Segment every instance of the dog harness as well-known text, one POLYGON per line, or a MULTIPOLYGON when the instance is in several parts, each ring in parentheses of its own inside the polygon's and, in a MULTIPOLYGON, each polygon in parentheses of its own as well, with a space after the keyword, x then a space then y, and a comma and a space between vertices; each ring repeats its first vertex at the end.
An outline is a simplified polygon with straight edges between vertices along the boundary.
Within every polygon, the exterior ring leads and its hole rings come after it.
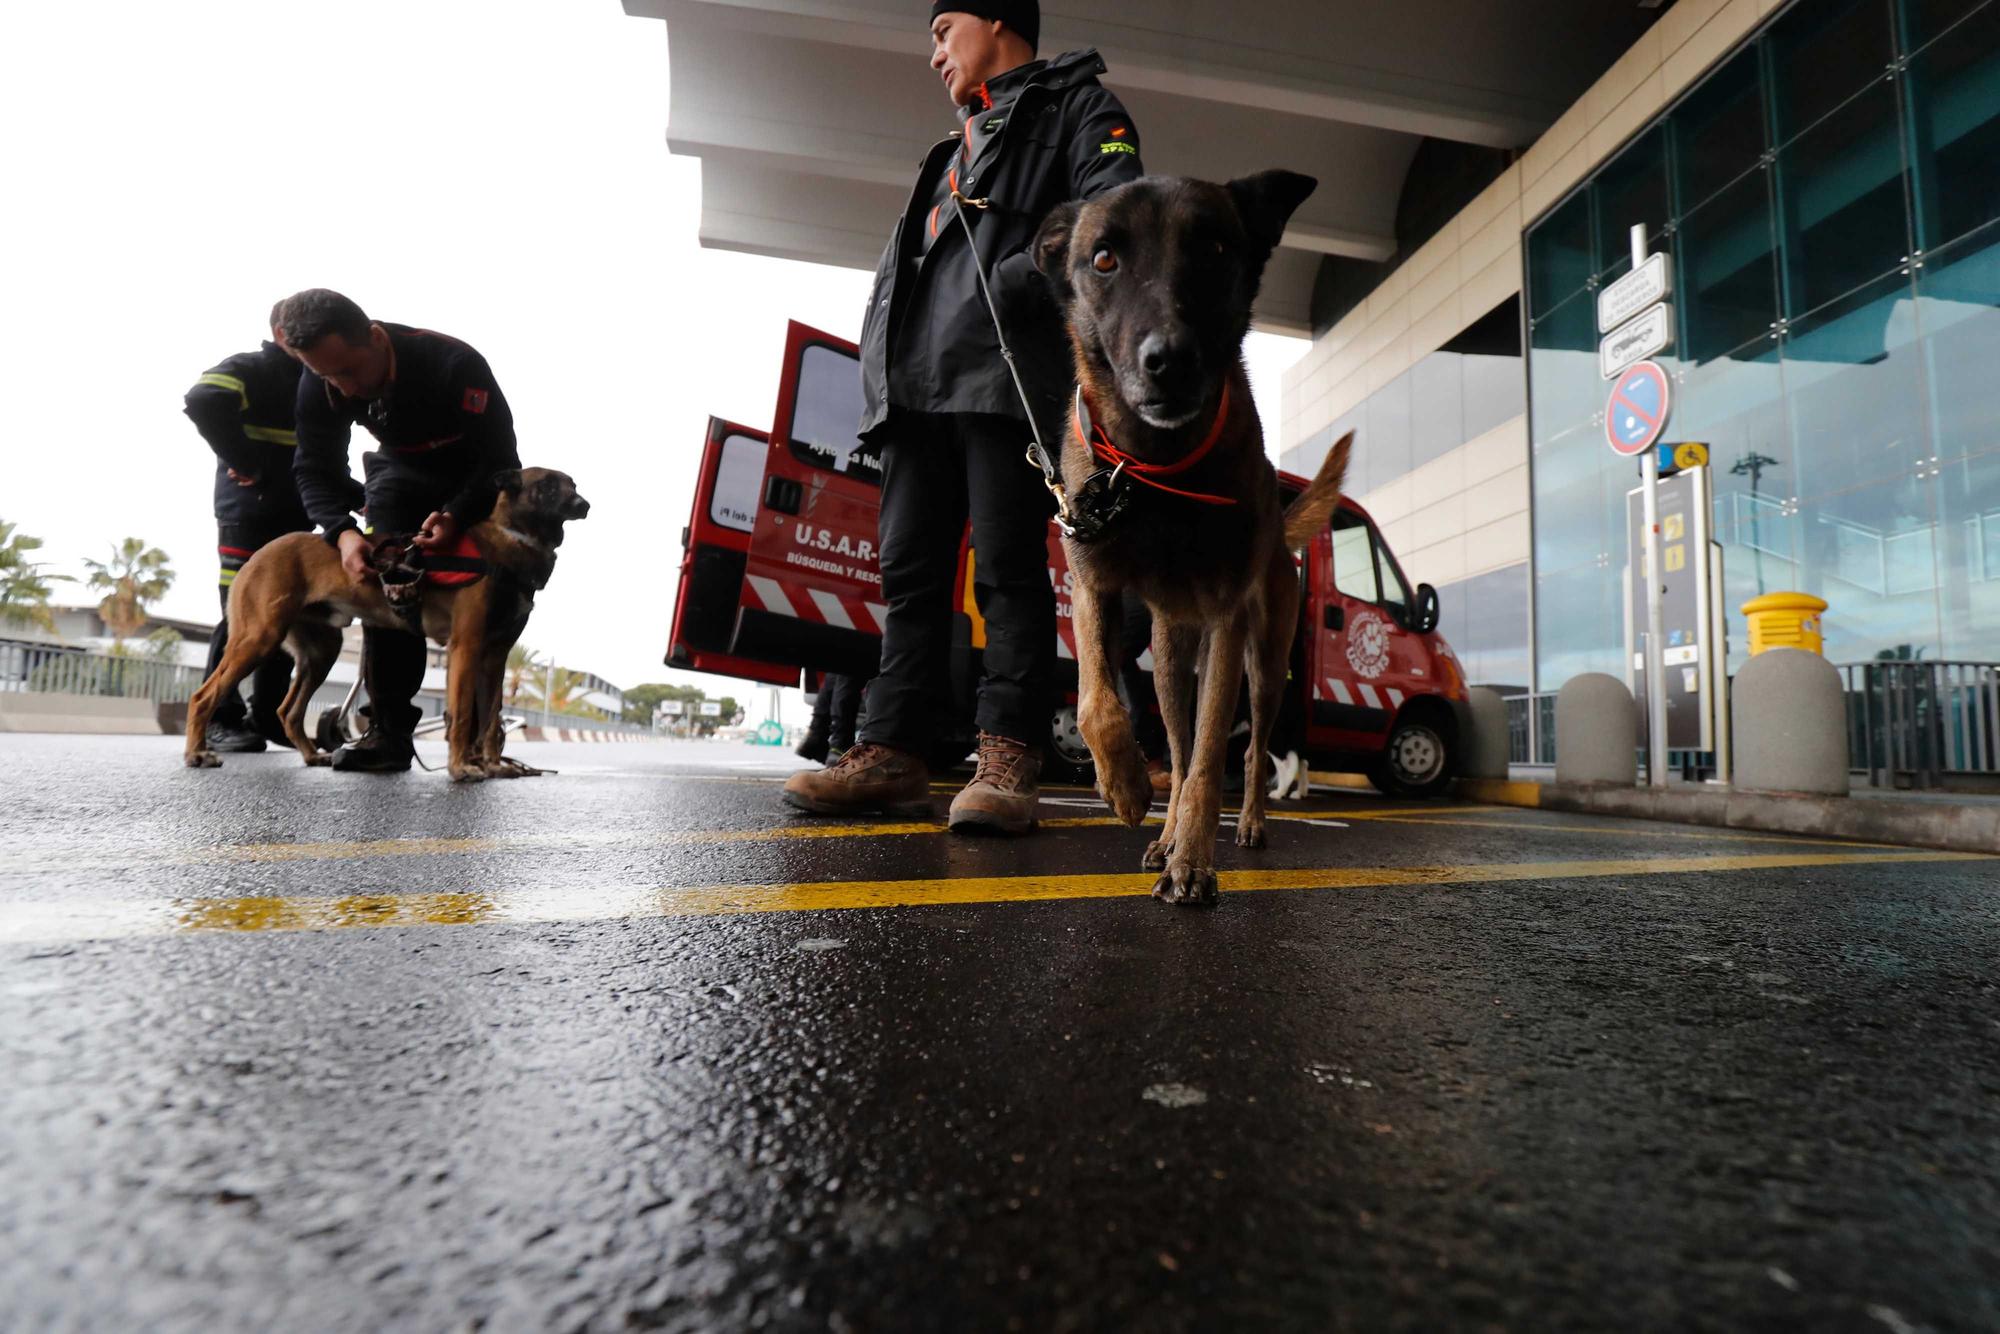
POLYGON ((374 543, 368 561, 377 574, 386 599, 394 611, 419 637, 423 637, 421 596, 425 584, 441 588, 456 588, 474 584, 487 575, 487 563, 469 534, 462 534, 447 553, 428 553, 413 545, 409 538, 385 538, 374 543))

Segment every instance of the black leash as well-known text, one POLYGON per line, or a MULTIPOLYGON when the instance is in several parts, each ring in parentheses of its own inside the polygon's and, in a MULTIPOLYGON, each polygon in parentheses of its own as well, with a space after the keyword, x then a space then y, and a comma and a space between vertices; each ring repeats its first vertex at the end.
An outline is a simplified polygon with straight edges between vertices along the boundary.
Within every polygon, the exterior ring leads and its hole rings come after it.
POLYGON ((1125 510, 1131 498, 1121 482, 1123 464, 1098 470, 1086 478, 1073 497, 1066 490, 1057 464, 1043 441, 1035 408, 1022 379, 987 280, 985 268, 965 206, 985 211, 993 207, 990 199, 971 199, 954 187, 951 191, 955 212, 968 240, 980 293, 988 309, 1000 351, 1026 415, 1031 438, 1026 454, 1027 461, 1041 471, 1044 484, 1058 503, 1057 523, 1066 538, 1084 545, 1098 540, 1125 510))

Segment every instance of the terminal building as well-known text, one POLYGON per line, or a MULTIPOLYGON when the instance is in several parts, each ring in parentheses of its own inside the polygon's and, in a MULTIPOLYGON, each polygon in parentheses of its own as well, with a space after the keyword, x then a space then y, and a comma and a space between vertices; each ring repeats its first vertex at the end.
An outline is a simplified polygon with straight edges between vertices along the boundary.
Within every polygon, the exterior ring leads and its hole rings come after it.
MULTIPOLYGON (((2000 659, 2000 42, 2000 0, 1404 0, 1393 5, 1298 2, 1256 7, 1200 2, 1113 12, 1073 3, 1044 5, 1043 53, 1096 45, 1142 131, 1149 170, 1219 179, 1278 164, 1320 177, 1266 277, 1259 326, 1312 339, 1284 381, 1276 450, 1285 469, 1309 474, 1342 432, 1358 432, 1353 491, 1379 522, 1410 577, 1439 587, 1445 633, 1478 683, 1549 693, 1586 670, 1624 676, 1626 499, 1638 469, 1605 445, 1595 293, 1629 269, 1632 225, 1674 260, 1677 343, 1662 357, 1676 397, 1667 439, 1709 445, 1733 666, 1748 648, 1740 604, 1762 592, 1800 590, 1825 598, 1828 658, 2000 659)), ((904 0, 624 0, 628 13, 666 19, 671 69, 670 148, 702 158, 704 244, 872 269, 926 146, 952 128, 925 60, 924 7, 904 0)))

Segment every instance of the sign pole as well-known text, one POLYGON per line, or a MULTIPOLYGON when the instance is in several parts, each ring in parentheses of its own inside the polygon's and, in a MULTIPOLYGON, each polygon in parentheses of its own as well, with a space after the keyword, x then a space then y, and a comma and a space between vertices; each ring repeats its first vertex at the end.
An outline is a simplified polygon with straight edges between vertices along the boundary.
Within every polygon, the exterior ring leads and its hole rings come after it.
MULTIPOLYGON (((1658 511, 1658 474, 1657 450, 1649 446, 1642 453, 1643 521, 1645 531, 1647 618, 1645 662, 1648 751, 1648 785, 1656 789, 1667 786, 1667 729, 1665 700, 1661 538, 1658 511)), ((1633 224, 1630 233, 1634 270, 1646 262, 1646 232, 1643 224, 1633 224)))

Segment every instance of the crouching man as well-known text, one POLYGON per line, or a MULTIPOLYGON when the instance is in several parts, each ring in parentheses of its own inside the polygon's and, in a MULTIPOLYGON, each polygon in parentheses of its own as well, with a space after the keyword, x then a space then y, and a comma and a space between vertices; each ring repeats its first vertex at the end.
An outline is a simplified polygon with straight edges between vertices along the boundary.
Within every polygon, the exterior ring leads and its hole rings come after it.
MULTIPOLYGON (((306 512, 339 551, 346 571, 357 583, 369 578, 373 535, 408 537, 424 552, 448 553, 466 531, 489 516, 497 497, 495 476, 520 465, 510 408, 483 356, 462 341, 431 331, 370 320, 353 300, 327 289, 310 289, 280 302, 279 321, 286 344, 305 365, 297 390, 297 481, 306 512), (367 533, 350 513, 350 438, 355 423, 366 427, 379 446, 363 458, 367 533)), ((414 754, 412 735, 422 714, 412 701, 422 685, 428 653, 423 638, 412 632, 365 627, 362 668, 374 715, 370 733, 336 751, 331 762, 335 770, 378 773, 407 771, 414 754)))

